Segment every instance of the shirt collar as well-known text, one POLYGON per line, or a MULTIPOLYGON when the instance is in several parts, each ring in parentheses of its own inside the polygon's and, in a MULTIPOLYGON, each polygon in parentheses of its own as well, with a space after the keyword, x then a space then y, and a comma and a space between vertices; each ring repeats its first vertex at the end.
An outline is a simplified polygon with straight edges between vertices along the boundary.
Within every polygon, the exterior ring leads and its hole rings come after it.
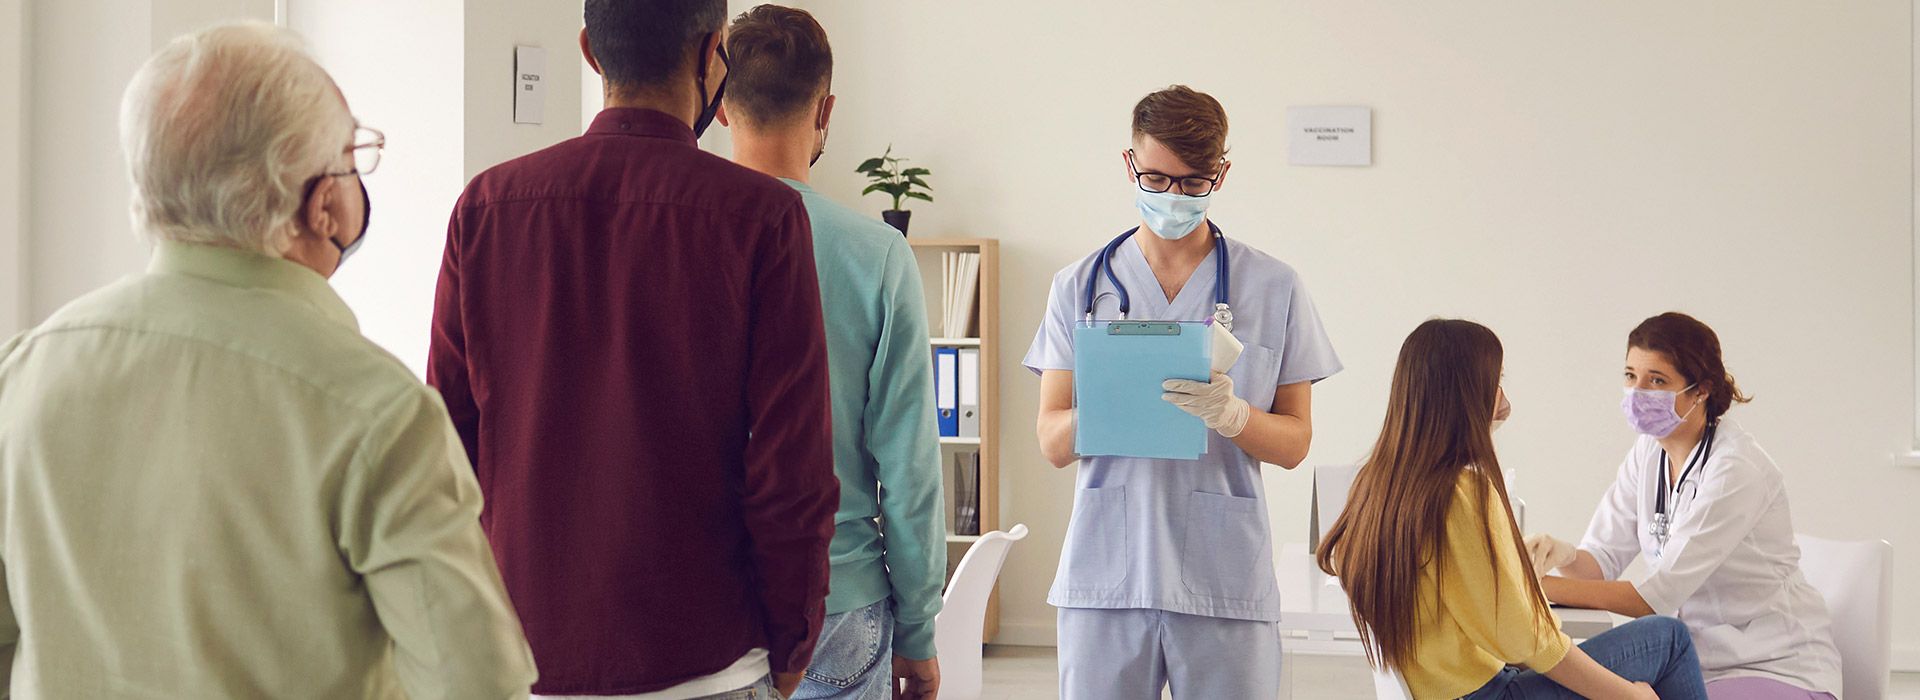
POLYGON ((611 134, 673 139, 691 146, 698 143, 690 126, 674 117, 655 110, 639 108, 616 108, 606 108, 596 116, 586 133, 596 135, 611 134))
POLYGON ((776 178, 799 192, 806 194, 814 193, 814 190, 808 185, 800 181, 784 177, 776 178))
POLYGON ((287 294, 319 311, 323 317, 358 331, 357 319, 351 310, 320 274, 295 262, 229 247, 166 241, 161 241, 156 248, 148 266, 149 273, 186 275, 240 288, 269 290, 287 294))

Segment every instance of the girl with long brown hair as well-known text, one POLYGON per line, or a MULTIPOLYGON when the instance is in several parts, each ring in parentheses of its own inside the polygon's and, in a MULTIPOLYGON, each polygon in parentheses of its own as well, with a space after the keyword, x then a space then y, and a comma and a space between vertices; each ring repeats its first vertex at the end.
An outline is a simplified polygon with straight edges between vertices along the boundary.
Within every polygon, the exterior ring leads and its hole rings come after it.
POLYGON ((1672 618, 1651 617, 1633 621, 1574 648, 1550 610, 1516 526, 1490 432, 1507 407, 1500 383, 1504 351, 1489 329, 1469 321, 1436 319, 1421 323, 1403 343, 1393 377, 1386 420, 1376 446, 1355 480, 1347 507, 1328 532, 1318 555, 1320 568, 1341 578, 1371 661, 1398 669, 1417 699, 1559 698, 1563 697, 1696 699, 1706 697, 1686 627, 1672 618))

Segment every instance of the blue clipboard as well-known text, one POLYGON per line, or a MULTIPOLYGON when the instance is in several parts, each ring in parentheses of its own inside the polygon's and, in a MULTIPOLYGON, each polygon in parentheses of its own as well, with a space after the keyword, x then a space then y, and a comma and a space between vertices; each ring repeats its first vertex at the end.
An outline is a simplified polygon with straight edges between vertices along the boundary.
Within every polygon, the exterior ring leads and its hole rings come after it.
POLYGON ((1076 452, 1083 456, 1116 456, 1192 460, 1206 453, 1208 432, 1202 420, 1161 399, 1166 379, 1210 380, 1210 334, 1204 322, 1138 321, 1105 321, 1077 324, 1074 329, 1074 386, 1077 411, 1076 452))

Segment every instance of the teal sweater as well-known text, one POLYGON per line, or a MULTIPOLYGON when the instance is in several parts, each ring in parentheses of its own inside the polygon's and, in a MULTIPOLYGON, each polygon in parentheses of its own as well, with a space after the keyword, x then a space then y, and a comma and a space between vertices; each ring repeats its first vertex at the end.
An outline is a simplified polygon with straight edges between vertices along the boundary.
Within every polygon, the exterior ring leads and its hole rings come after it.
POLYGON ((891 597, 895 613, 894 652, 909 659, 934 657, 934 619, 941 607, 946 561, 942 476, 934 406, 931 351, 921 278, 913 253, 898 230, 839 205, 797 181, 782 179, 801 193, 811 224, 828 343, 835 461, 841 496, 830 553, 831 582, 827 613, 848 612, 891 597))

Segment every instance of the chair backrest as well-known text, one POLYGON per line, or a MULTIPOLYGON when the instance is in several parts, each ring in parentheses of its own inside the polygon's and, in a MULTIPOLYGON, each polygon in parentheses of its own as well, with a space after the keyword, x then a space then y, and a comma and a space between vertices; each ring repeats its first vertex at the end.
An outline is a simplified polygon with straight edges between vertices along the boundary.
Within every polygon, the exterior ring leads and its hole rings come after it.
POLYGON ((1886 695, 1890 679, 1891 627, 1889 617, 1892 586, 1891 575, 1892 546, 1886 541, 1837 541, 1802 535, 1795 538, 1801 550, 1800 567, 1807 581, 1824 596, 1832 619, 1832 632, 1842 660, 1843 696, 1849 700, 1882 700, 1886 695))
POLYGON ((968 550, 959 563, 947 587, 942 610, 936 617, 935 642, 941 669, 940 697, 949 700, 975 700, 980 697, 982 686, 982 646, 988 601, 1012 543, 1027 537, 1029 530, 1024 524, 1017 524, 1007 531, 995 531, 984 534, 968 550))
POLYGON ((1317 551, 1322 535, 1329 529, 1343 510, 1356 477, 1360 469, 1360 465, 1324 465, 1313 468, 1313 493, 1309 523, 1310 530, 1307 542, 1310 554, 1317 551))

